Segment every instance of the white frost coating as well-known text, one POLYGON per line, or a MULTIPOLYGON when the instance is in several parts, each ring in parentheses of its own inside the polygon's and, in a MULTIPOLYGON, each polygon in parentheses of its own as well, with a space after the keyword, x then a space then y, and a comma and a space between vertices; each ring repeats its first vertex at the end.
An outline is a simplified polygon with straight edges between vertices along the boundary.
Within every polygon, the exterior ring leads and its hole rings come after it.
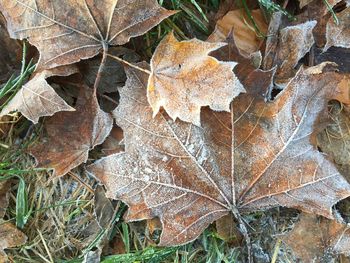
POLYGON ((159 114, 153 119, 145 94, 146 75, 127 68, 128 81, 121 91, 120 105, 113 113, 119 126, 123 129, 125 137, 125 153, 110 156, 92 165, 89 170, 104 183, 114 198, 123 200, 130 208, 126 219, 132 221, 160 217, 163 227, 160 245, 175 245, 187 243, 194 239, 211 223, 231 211, 231 207, 237 203, 237 209, 251 211, 281 205, 295 208, 331 217, 331 208, 334 203, 350 194, 350 186, 339 174, 334 166, 310 144, 309 139, 318 118, 327 107, 327 97, 329 85, 334 85, 334 79, 327 75, 323 78, 307 74, 301 69, 296 76, 272 103, 264 104, 255 93, 239 96, 233 103, 233 115, 224 112, 218 113, 205 109, 202 114, 202 128, 178 120, 174 122, 165 113, 159 114), (231 120, 235 123, 233 132, 231 120), (232 140, 236 146, 232 149, 232 140))
POLYGON ((232 69, 238 64, 235 62, 222 62, 213 57, 207 55, 211 52, 226 45, 226 43, 213 43, 205 42, 195 39, 187 41, 178 42, 172 33, 163 39, 156 49, 151 61, 151 74, 148 80, 147 97, 153 111, 153 117, 155 117, 162 106, 174 121, 178 118, 184 121, 200 126, 200 119, 201 107, 208 106, 213 110, 220 111, 229 111, 231 102, 239 93, 246 92, 242 85, 234 74, 232 69))
POLYGON ((333 46, 345 48, 350 48, 350 33, 349 29, 350 23, 350 9, 346 7, 346 9, 339 13, 337 16, 339 23, 338 25, 334 22, 332 17, 330 17, 326 26, 326 43, 323 52, 327 51, 329 48, 333 46))
POLYGON ((314 43, 314 38, 312 32, 317 23, 316 21, 309 21, 304 23, 296 25, 283 28, 280 32, 280 39, 279 48, 276 54, 276 60, 279 67, 276 74, 278 78, 283 80, 288 79, 293 76, 293 68, 297 65, 299 60, 310 50, 314 43))

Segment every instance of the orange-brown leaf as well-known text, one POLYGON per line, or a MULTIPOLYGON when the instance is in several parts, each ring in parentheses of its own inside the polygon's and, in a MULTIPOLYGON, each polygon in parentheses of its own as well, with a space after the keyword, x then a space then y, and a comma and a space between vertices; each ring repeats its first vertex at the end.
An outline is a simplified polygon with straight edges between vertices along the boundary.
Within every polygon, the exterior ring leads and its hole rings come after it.
POLYGON ((179 121, 172 121, 164 111, 152 119, 152 110, 147 103, 146 92, 147 75, 127 68, 127 82, 125 87, 120 89, 121 101, 114 113, 117 123, 124 131, 125 152, 105 157, 89 167, 88 171, 101 180, 107 187, 109 197, 122 200, 128 204, 129 210, 126 219, 130 221, 160 217, 163 227, 160 245, 174 245, 186 243, 196 238, 212 222, 231 212, 234 205, 241 211, 251 211, 277 206, 293 207, 332 218, 331 207, 340 200, 350 195, 350 186, 340 174, 332 163, 311 144, 316 127, 325 117, 327 110, 327 99, 333 95, 332 88, 339 76, 333 72, 319 73, 327 67, 327 63, 318 67, 300 70, 297 75, 273 102, 266 103, 258 86, 233 100, 232 113, 216 112, 205 109, 202 113, 202 127, 179 121))
POLYGON ((294 226, 293 230, 283 237, 284 242, 290 247, 291 247, 296 256, 301 259, 303 263, 314 262, 328 262, 329 258, 333 258, 332 253, 350 255, 350 228, 345 224, 340 223, 335 220, 331 220, 303 213, 301 216, 300 221, 294 226))
POLYGON ((76 62, 82 59, 90 58, 98 54, 101 49, 106 45, 121 45, 127 43, 131 37, 139 36, 143 34, 167 17, 175 13, 174 11, 169 11, 159 6, 156 0, 145 0, 141 1, 137 0, 71 0, 63 2, 60 0, 2 0, 0 3, 0 11, 2 11, 8 22, 8 27, 11 37, 18 39, 28 38, 29 42, 38 48, 40 55, 39 68, 44 69, 51 68, 76 62))
POLYGON ((263 37, 267 32, 267 25, 265 21, 265 17, 260 9, 252 10, 251 15, 260 31, 261 36, 260 37, 253 25, 248 24, 250 21, 247 14, 245 10, 241 9, 237 9, 229 12, 221 19, 217 23, 214 32, 209 36, 208 41, 213 42, 220 42, 225 40, 231 31, 233 31, 235 41, 239 50, 245 55, 249 55, 254 52, 258 50, 264 39, 263 37))
POLYGON ((151 74, 148 81, 148 87, 147 92, 148 100, 152 108, 155 116, 163 106, 171 118, 175 120, 178 118, 184 121, 200 125, 200 117, 201 107, 208 106, 212 109, 218 111, 229 111, 229 106, 233 98, 245 90, 232 71, 236 63, 232 62, 221 62, 214 58, 208 55, 208 53, 222 47, 225 43, 213 43, 205 42, 195 39, 188 41, 178 42, 172 32, 163 39, 157 48, 151 60, 151 74))
POLYGON ((56 114, 48 119, 44 125, 48 135, 46 140, 30 149, 30 153, 35 157, 39 166, 54 169, 54 175, 61 176, 65 174, 82 163, 87 161, 89 150, 102 143, 109 134, 112 128, 113 121, 111 116, 101 110, 98 104, 96 96, 91 91, 86 88, 82 93, 78 99, 75 112, 61 112, 56 114))

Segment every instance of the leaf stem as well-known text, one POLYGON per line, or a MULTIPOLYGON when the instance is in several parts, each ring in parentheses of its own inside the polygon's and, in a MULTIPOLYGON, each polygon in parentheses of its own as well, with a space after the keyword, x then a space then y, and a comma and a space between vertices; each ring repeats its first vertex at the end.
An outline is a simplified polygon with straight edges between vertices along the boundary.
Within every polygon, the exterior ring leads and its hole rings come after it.
POLYGON ((236 206, 232 206, 231 211, 236 219, 237 219, 239 227, 239 229, 244 238, 246 244, 248 257, 248 261, 247 262, 251 263, 253 262, 252 257, 251 245, 251 241, 249 235, 246 225, 246 224, 243 219, 236 206))
POLYGON ((94 91, 95 95, 97 94, 97 90, 101 80, 102 74, 104 70, 107 59, 108 49, 108 44, 104 42, 103 43, 103 53, 101 62, 97 73, 94 85, 94 91))
POLYGON ((149 75, 151 75, 151 71, 150 71, 146 69, 144 69, 133 64, 116 56, 115 56, 108 54, 107 55, 107 56, 112 58, 122 63, 138 70, 148 74, 149 75))

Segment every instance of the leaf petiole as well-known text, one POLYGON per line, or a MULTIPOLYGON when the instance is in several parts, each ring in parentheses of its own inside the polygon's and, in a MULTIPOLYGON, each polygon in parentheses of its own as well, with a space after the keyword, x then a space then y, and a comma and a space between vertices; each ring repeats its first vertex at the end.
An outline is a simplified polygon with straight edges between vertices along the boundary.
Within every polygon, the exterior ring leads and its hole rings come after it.
POLYGON ((122 63, 138 70, 146 73, 149 75, 151 75, 151 71, 148 70, 137 66, 131 63, 116 56, 115 56, 108 54, 107 55, 107 56, 112 58, 122 63))

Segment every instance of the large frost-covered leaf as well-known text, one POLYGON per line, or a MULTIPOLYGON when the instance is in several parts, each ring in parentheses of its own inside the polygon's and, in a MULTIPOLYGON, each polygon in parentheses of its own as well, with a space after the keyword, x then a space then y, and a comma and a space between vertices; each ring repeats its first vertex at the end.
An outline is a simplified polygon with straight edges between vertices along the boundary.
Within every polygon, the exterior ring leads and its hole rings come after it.
POLYGON ((333 93, 332 87, 339 77, 335 72, 322 72, 328 65, 323 63, 321 66, 300 70, 297 75, 272 103, 265 103, 262 89, 253 85, 251 90, 235 99, 232 105, 231 113, 203 110, 202 115, 201 127, 180 121, 173 121, 164 111, 152 119, 152 110, 147 103, 146 92, 147 75, 127 68, 127 82, 125 87, 120 89, 121 101, 114 113, 117 123, 124 131, 125 152, 105 157, 89 167, 88 171, 102 181, 107 187, 109 197, 122 200, 128 204, 129 210, 126 219, 130 221, 159 217, 163 226, 160 245, 176 245, 186 243, 194 239, 212 222, 233 211, 249 212, 276 206, 294 207, 310 213, 316 213, 332 219, 331 207, 341 199, 350 195, 350 186, 340 174, 332 163, 312 145, 316 126, 321 126, 326 116, 328 99, 333 93))

